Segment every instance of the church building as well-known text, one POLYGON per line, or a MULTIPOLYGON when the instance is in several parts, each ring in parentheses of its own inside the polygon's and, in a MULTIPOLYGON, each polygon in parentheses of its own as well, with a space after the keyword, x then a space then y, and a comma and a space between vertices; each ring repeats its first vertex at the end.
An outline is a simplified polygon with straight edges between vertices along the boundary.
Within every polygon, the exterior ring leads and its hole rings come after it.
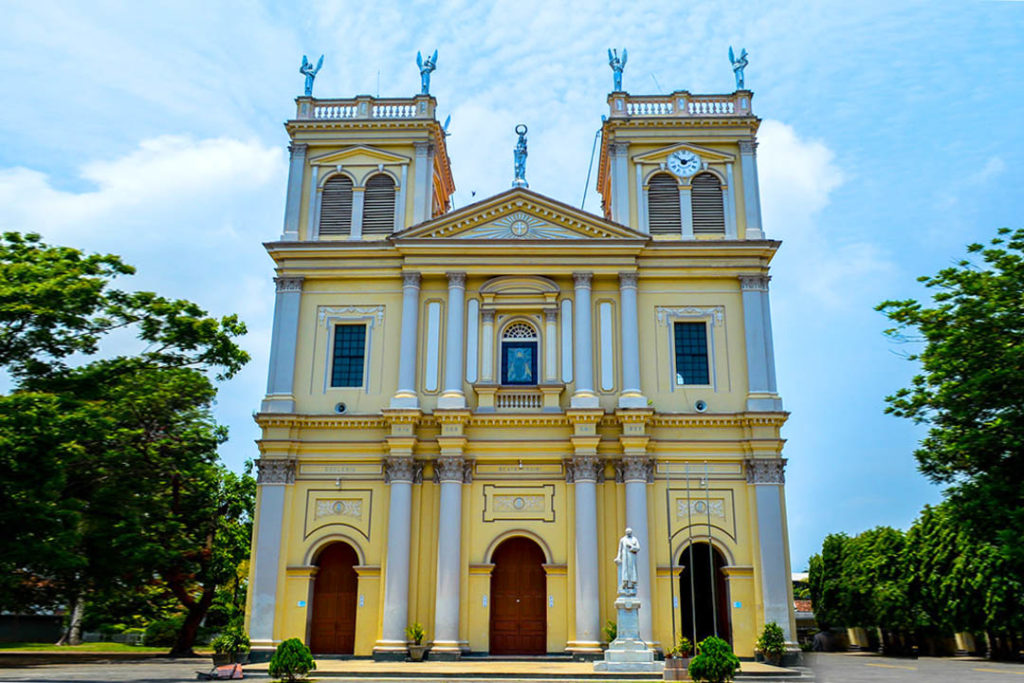
POLYGON ((657 650, 668 651, 679 634, 697 640, 716 633, 747 658, 764 623, 775 621, 795 640, 780 429, 787 418, 776 388, 769 300, 769 265, 780 243, 766 237, 761 220, 752 93, 742 87, 729 94, 632 95, 616 86, 601 130, 597 184, 604 215, 596 215, 530 190, 518 162, 511 190, 452 210, 455 179, 428 82, 414 98, 314 99, 310 80, 286 129, 291 143, 284 226, 280 239, 264 244, 275 265, 276 298, 267 391, 259 410, 259 483, 248 601, 248 630, 256 651, 297 636, 317 653, 405 659, 410 624, 422 623, 431 660, 475 654, 600 657, 607 623, 616 619, 616 547, 627 526, 639 542, 637 586, 641 637, 657 650))

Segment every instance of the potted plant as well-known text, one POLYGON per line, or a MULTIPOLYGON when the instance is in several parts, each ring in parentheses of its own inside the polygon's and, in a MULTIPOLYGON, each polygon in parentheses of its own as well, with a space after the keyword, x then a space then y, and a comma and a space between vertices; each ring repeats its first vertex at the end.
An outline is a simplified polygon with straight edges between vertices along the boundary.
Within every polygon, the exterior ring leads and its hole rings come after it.
POLYGON ((690 640, 683 635, 679 635, 675 646, 666 653, 666 680, 684 680, 689 663, 693 648, 690 640))
POLYGON ((762 655, 766 663, 777 666, 781 663, 783 655, 785 654, 785 638, 782 629, 774 622, 770 622, 765 625, 761 635, 757 640, 755 645, 757 649, 762 655))
POLYGON ((269 676, 273 679, 291 682, 305 678, 309 672, 316 669, 316 665, 309 648, 299 638, 291 638, 278 645, 270 661, 268 669, 269 676))
POLYGON ((609 619, 606 624, 602 629, 608 645, 610 645, 617 637, 617 623, 609 619))
POLYGON ((699 643, 697 655, 691 660, 688 669, 688 673, 693 680, 705 683, 725 683, 732 680, 740 667, 740 662, 727 642, 714 636, 710 636, 699 643))
POLYGON ((408 649, 410 660, 416 662, 424 661, 427 646, 422 644, 425 633, 423 626, 418 622, 416 622, 406 628, 407 637, 411 642, 407 645, 408 649))
POLYGON ((249 639, 240 625, 229 626, 218 636, 209 643, 214 650, 213 661, 215 667, 233 663, 246 663, 247 657, 250 647, 249 639))

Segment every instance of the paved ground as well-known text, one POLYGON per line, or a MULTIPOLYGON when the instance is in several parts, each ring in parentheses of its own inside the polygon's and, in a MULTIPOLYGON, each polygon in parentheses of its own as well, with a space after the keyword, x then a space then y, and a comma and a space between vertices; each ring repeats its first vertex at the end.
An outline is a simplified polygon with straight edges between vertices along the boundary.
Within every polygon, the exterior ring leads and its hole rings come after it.
MULTIPOLYGON (((816 683, 908 682, 949 683, 976 682, 1011 682, 1024 683, 1024 665, 988 662, 980 658, 907 660, 858 654, 808 654, 807 663, 813 671, 816 683)), ((162 659, 134 661, 51 664, 13 668, 0 668, 0 681, 99 683, 132 681, 142 683, 178 683, 195 680, 195 671, 209 667, 209 658, 191 659, 162 659)), ((567 662, 550 663, 508 662, 462 662, 446 664, 461 669, 469 665, 482 668, 472 673, 512 673, 514 669, 530 664, 544 668, 574 666, 567 662)), ((344 664, 357 665, 361 669, 374 664, 364 660, 345 662, 323 660, 321 664, 321 674, 333 673, 328 682, 346 680, 342 671, 330 671, 344 664)), ((267 681, 266 674, 257 666, 247 667, 246 678, 267 681)), ((414 679, 415 671, 425 671, 418 665, 407 664, 406 681, 414 679)), ((349 679, 367 683, 377 677, 349 679)), ((467 683, 475 678, 452 679, 467 683)), ((754 672, 749 662, 745 667, 750 674, 754 672)), ((381 675, 380 679, 401 680, 381 675)), ((434 663, 433 667, 443 667, 445 663, 434 663)))
POLYGON ((815 674, 816 683, 907 682, 950 683, 973 682, 985 683, 1024 682, 1024 664, 997 663, 975 658, 935 658, 903 659, 882 657, 866 654, 814 653, 805 655, 807 664, 815 674))

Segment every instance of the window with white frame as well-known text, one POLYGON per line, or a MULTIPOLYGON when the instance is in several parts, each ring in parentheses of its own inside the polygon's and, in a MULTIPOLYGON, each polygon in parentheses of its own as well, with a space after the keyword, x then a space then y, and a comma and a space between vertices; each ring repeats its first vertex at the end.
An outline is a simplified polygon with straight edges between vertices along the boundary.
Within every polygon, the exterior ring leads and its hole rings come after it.
POLYGON ((501 342, 501 384, 506 385, 534 385, 538 383, 538 334, 536 328, 525 322, 517 321, 508 325, 503 332, 501 342))
POLYGON ((361 323, 349 324, 334 325, 330 383, 330 387, 362 387, 364 383, 364 377, 367 328, 366 324, 361 323))

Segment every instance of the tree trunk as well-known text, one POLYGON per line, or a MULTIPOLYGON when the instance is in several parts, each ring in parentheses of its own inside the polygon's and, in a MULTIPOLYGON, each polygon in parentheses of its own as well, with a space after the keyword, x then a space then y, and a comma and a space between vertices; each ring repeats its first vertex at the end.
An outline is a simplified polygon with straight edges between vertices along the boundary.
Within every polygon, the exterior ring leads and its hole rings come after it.
POLYGON ((204 586, 201 598, 190 606, 176 642, 170 653, 174 657, 188 657, 195 656, 193 649, 197 635, 198 629, 209 609, 215 594, 215 586, 204 586))
POLYGON ((84 616, 84 596, 80 591, 73 601, 68 628, 57 643, 58 646, 69 645, 80 645, 82 641, 82 624, 84 616))

